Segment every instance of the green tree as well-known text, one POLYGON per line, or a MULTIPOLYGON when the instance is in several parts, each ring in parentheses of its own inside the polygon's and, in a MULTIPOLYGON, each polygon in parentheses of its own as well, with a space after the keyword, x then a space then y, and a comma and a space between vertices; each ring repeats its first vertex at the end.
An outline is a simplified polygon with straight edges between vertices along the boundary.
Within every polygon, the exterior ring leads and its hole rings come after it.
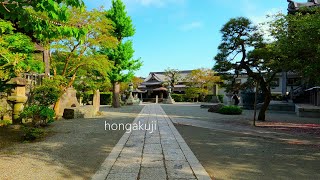
POLYGON ((182 78, 180 74, 180 71, 176 69, 167 68, 165 71, 165 73, 166 79, 165 79, 167 84, 171 86, 172 90, 176 84, 183 79, 180 78, 182 78))
POLYGON ((113 21, 114 29, 113 35, 118 41, 117 48, 111 48, 107 47, 101 48, 100 53, 108 56, 108 59, 113 62, 113 66, 110 71, 108 71, 109 78, 113 86, 112 90, 113 94, 112 106, 116 108, 120 107, 120 82, 128 82, 134 76, 134 72, 139 69, 142 65, 140 59, 135 60, 133 57, 134 51, 132 45, 132 41, 125 39, 134 35, 135 34, 135 30, 132 24, 132 20, 125 10, 125 6, 121 0, 113 0, 111 9, 107 12, 106 17, 113 21))
POLYGON ((304 11, 295 13, 295 14, 284 15, 278 14, 270 24, 271 27, 279 45, 279 47, 283 54, 287 58, 283 60, 282 65, 285 68, 300 74, 303 78, 305 82, 308 86, 315 86, 320 85, 320 55, 319 57, 320 51, 319 45, 320 43, 320 38, 318 34, 318 31, 320 27, 320 8, 314 8, 310 9, 304 9, 304 11))
POLYGON ((215 75, 215 73, 213 70, 204 68, 200 68, 195 70, 194 70, 186 77, 189 87, 198 88, 198 93, 201 95, 202 99, 203 100, 205 96, 210 92, 208 91, 214 87, 214 85, 215 85, 221 81, 219 76, 215 75))
MULTIPOLYGON (((60 83, 59 84, 62 94, 75 83, 77 76, 80 80, 88 80, 87 84, 90 89, 99 89, 98 82, 107 78, 107 72, 113 64, 107 61, 108 57, 104 55, 96 52, 101 47, 115 47, 117 40, 112 35, 113 30, 112 23, 105 15, 105 12, 97 10, 87 11, 81 11, 77 9, 71 9, 72 17, 69 22, 75 23, 82 22, 86 22, 83 28, 89 29, 88 30, 87 34, 79 38, 72 37, 68 38, 62 37, 53 42, 51 47, 54 51, 52 54, 52 62, 53 78, 60 83), (89 79, 88 77, 94 77, 93 79, 89 79)), ((60 97, 55 105, 55 111, 57 115, 60 115, 60 97)))
POLYGON ((258 116, 258 120, 265 121, 265 113, 271 101, 271 89, 272 83, 277 73, 281 71, 280 67, 281 54, 277 47, 277 43, 268 44, 264 42, 263 36, 257 26, 253 25, 249 19, 242 17, 238 18, 232 18, 225 24, 221 30, 222 36, 222 42, 218 48, 219 52, 215 57, 216 63, 213 70, 224 73, 233 72, 236 76, 245 71, 249 77, 260 83, 260 88, 265 96, 264 103, 261 108, 258 116))
POLYGON ((5 90, 6 86, 6 82, 10 80, 11 78, 19 76, 23 72, 42 72, 42 64, 37 62, 33 59, 32 54, 34 50, 34 45, 29 37, 21 33, 14 33, 15 28, 13 27, 11 22, 2 20, 0 18, 0 78, 0 92, 5 90))
POLYGON ((7 0, 0 2, 0 19, 10 21, 15 29, 15 32, 19 32, 29 36, 33 42, 38 43, 40 48, 43 52, 43 59, 45 63, 45 72, 48 76, 50 68, 49 53, 49 45, 53 38, 62 35, 67 35, 71 36, 78 37, 85 33, 78 29, 79 24, 69 24, 68 21, 70 14, 67 7, 78 7, 83 8, 84 4, 82 0, 50 0, 46 1, 40 0, 27 1, 23 0, 7 0))

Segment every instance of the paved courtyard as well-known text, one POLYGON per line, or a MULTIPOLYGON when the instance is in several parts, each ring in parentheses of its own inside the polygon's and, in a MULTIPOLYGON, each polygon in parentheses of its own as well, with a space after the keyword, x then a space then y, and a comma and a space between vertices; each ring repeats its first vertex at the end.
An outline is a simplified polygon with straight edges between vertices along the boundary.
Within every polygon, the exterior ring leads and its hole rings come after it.
POLYGON ((159 104, 151 104, 145 106, 133 123, 134 124, 150 124, 157 128, 146 130, 138 130, 125 133, 118 143, 114 148, 100 168, 93 177, 94 180, 110 179, 162 179, 211 179, 205 170, 174 126, 159 104))
POLYGON ((320 179, 319 171, 320 157, 320 139, 318 133, 309 133, 312 132, 319 132, 319 119, 315 118, 301 118, 292 113, 267 111, 267 123, 285 123, 286 126, 290 125, 299 125, 300 131, 293 131, 283 127, 277 129, 273 128, 251 127, 253 111, 244 111, 242 115, 232 116, 208 112, 208 109, 200 109, 199 104, 183 103, 179 103, 172 105, 161 105, 163 109, 173 122, 180 133, 210 176, 217 180, 240 179, 248 180, 263 179, 288 179, 292 180, 309 179, 320 179))

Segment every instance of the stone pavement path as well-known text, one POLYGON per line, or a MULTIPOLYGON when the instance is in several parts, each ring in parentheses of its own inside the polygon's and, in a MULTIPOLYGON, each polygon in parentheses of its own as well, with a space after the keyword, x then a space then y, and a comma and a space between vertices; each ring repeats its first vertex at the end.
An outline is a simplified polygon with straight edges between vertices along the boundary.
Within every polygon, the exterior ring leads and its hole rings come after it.
POLYGON ((130 133, 125 133, 114 148, 100 168, 92 178, 94 180, 101 180, 105 179, 116 180, 143 179, 147 180, 180 179, 211 179, 203 167, 188 146, 163 110, 160 105, 155 104, 151 104, 145 106, 133 123, 134 124, 150 124, 150 130, 137 130, 130 133))

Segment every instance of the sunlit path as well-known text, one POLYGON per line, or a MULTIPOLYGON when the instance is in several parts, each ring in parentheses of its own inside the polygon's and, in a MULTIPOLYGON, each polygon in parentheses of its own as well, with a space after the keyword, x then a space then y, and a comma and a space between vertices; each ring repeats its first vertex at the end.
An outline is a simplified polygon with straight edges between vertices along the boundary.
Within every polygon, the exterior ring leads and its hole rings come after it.
POLYGON ((118 143, 97 172, 92 179, 164 179, 210 179, 208 174, 185 142, 161 107, 156 104, 151 104, 145 106, 133 123, 134 124, 144 124, 148 128, 150 124, 150 130, 139 130, 133 131, 130 133, 125 133, 118 143))

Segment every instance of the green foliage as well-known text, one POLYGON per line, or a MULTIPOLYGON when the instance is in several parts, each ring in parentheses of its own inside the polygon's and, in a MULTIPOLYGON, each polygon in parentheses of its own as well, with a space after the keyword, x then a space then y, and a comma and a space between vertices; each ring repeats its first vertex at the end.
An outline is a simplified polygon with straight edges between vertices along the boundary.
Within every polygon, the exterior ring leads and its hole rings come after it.
POLYGON ((71 14, 68 10, 69 7, 78 7, 83 8, 84 4, 82 0, 60 0, 56 1, 52 0, 47 1, 39 0, 28 1, 20 0, 16 0, 14 1, 9 1, 1 6, 0 7, 0 15, 6 20, 12 22, 19 32, 21 32, 33 38, 35 37, 42 42, 48 43, 50 39, 52 39, 63 34, 65 35, 72 33, 73 37, 80 33, 72 31, 77 31, 77 25, 66 24, 67 21, 71 14))
POLYGON ((185 96, 190 99, 195 99, 199 98, 199 94, 201 93, 201 89, 196 87, 188 87, 187 89, 186 87, 186 92, 185 96))
POLYGON ((184 94, 171 94, 171 96, 175 101, 176 102, 186 102, 187 100, 186 95, 184 94))
POLYGON ((319 45, 320 41, 320 38, 318 34, 318 30, 320 27, 320 10, 318 7, 313 9, 307 9, 302 13, 299 12, 294 14, 284 15, 276 15, 273 20, 269 23, 274 34, 277 39, 278 48, 286 58, 282 59, 282 67, 295 72, 299 73, 304 79, 309 86, 313 86, 320 85, 320 70, 320 59, 319 55, 320 51, 319 45))
POLYGON ((54 110, 46 106, 37 105, 33 105, 25 108, 20 115, 20 117, 26 121, 30 120, 31 119, 33 127, 34 126, 45 126, 49 123, 53 122, 54 120, 55 114, 54 110))
MULTIPOLYGON (((112 101, 112 93, 110 92, 101 92, 100 95, 100 105, 110 105, 112 101)), ((89 104, 90 100, 92 103, 93 99, 93 94, 90 90, 89 92, 85 92, 83 95, 83 100, 81 101, 85 104, 89 104)))
POLYGON ((219 100, 222 104, 224 101, 224 95, 217 95, 219 99, 219 100))
POLYGON ((181 78, 180 71, 178 69, 174 69, 168 68, 165 70, 166 82, 164 82, 168 85, 169 85, 173 88, 177 83, 178 85, 178 82, 182 80, 181 78))
POLYGON ((279 49, 278 43, 266 43, 261 32, 256 25, 255 25, 248 19, 244 17, 230 19, 223 27, 221 30, 222 36, 222 41, 218 48, 219 52, 215 57, 216 63, 213 69, 223 74, 233 73, 234 77, 232 81, 230 90, 232 92, 241 90, 235 80, 238 75, 245 73, 256 82, 259 82, 262 91, 266 96, 264 103, 259 113, 258 119, 264 121, 265 119, 265 113, 270 102, 271 98, 271 89, 272 83, 277 73, 281 72, 282 68, 281 61, 285 58, 279 49))
POLYGON ((128 16, 125 10, 125 6, 121 0, 113 0, 111 9, 107 12, 106 17, 110 19, 113 23, 114 28, 113 35, 119 41, 116 48, 107 48, 109 47, 102 48, 99 52, 102 54, 107 55, 109 60, 113 62, 113 66, 114 65, 108 73, 109 78, 112 83, 117 82, 126 82, 132 79, 134 75, 134 71, 138 70, 142 65, 140 59, 132 59, 134 52, 132 45, 132 40, 127 40, 125 41, 122 39, 133 36, 135 32, 130 16, 128 16))
POLYGON ((224 106, 218 110, 218 113, 228 115, 238 115, 242 114, 242 109, 240 107, 236 106, 224 106))
POLYGON ((5 21, 0 18, 0 78, 1 76, 0 85, 0 91, 2 91, 5 86, 5 82, 6 82, 12 78, 17 76, 23 72, 40 72, 43 68, 43 63, 33 60, 32 54, 34 50, 34 45, 29 37, 21 33, 14 33, 15 28, 13 26, 9 21, 5 21))
POLYGON ((125 7, 124 3, 120 0, 112 0, 112 8, 108 11, 106 15, 107 17, 108 18, 113 21, 113 24, 115 28, 114 34, 113 36, 115 37, 120 41, 124 38, 133 36, 135 34, 135 30, 132 23, 130 16, 128 16, 126 11, 125 10, 126 7, 125 7))
POLYGON ((43 129, 35 127, 30 127, 24 126, 22 130, 23 130, 24 133, 23 138, 24 141, 34 141, 34 140, 42 138, 45 134, 45 131, 43 129))
POLYGON ((8 120, 1 120, 0 118, 0 127, 7 126, 12 124, 12 122, 8 120))
POLYGON ((108 92, 104 92, 106 93, 101 93, 100 96, 100 105, 110 105, 112 102, 112 93, 108 92))
POLYGON ((112 35, 111 37, 113 29, 111 25, 112 22, 105 17, 105 13, 99 10, 85 11, 82 12, 76 9, 72 9, 70 12, 74 15, 70 18, 70 22, 75 23, 87 22, 84 28, 88 28, 87 34, 78 38, 74 37, 66 38, 65 36, 58 39, 50 46, 55 50, 52 54, 51 63, 54 72, 54 77, 63 80, 59 86, 64 90, 69 87, 75 82, 77 90, 82 91, 89 89, 99 89, 107 80, 107 73, 110 68, 111 64, 106 55, 95 53, 101 46, 110 48, 115 46, 116 40, 112 35), (77 77, 82 77, 78 79, 77 77))
POLYGON ((43 106, 48 106, 52 105, 57 101, 61 94, 61 91, 57 85, 56 87, 54 80, 48 79, 44 79, 43 85, 36 87, 33 92, 33 96, 36 104, 43 106))

